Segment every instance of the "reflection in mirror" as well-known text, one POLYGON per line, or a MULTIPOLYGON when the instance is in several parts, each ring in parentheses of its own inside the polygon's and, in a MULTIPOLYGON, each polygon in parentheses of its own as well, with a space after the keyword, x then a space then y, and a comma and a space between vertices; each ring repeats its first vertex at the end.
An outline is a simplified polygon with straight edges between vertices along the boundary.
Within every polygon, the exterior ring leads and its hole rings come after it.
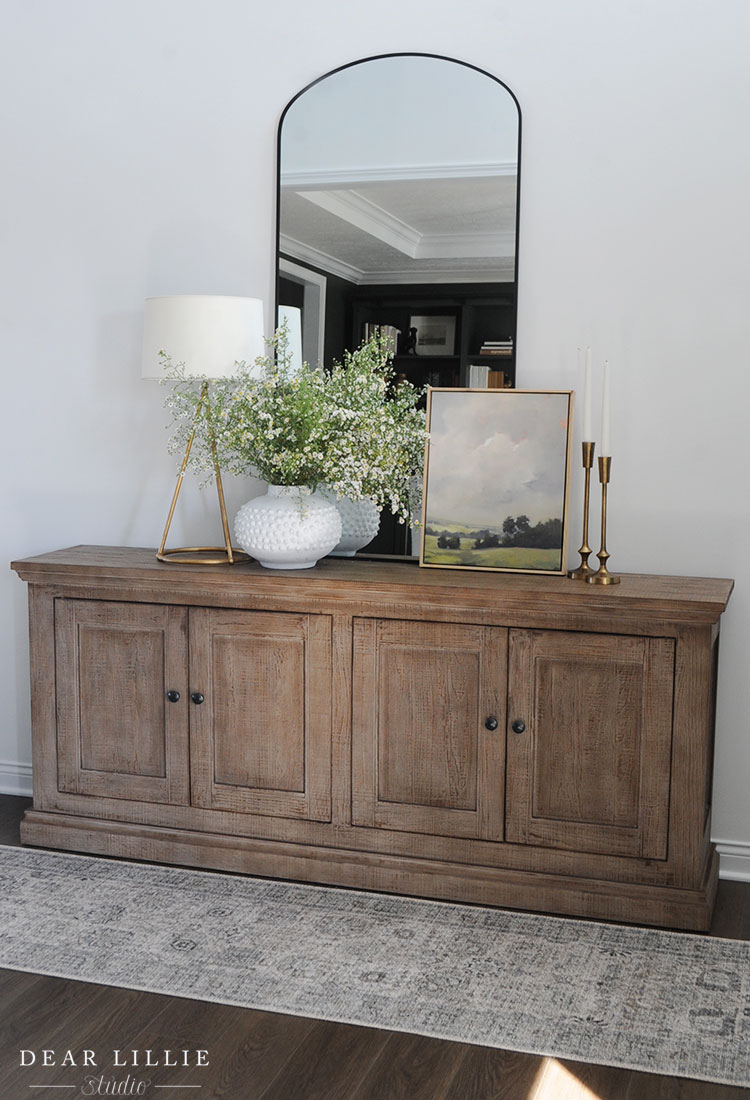
MULTIPOLYGON (((325 76, 299 94, 284 111, 279 131, 278 304, 301 309, 303 358, 328 365, 364 340, 373 326, 390 326, 396 346, 395 371, 418 386, 514 386, 520 114, 514 95, 499 80, 465 63, 423 54, 395 54, 356 62, 325 76)), ((405 528, 386 525, 370 552, 411 553, 405 528)))

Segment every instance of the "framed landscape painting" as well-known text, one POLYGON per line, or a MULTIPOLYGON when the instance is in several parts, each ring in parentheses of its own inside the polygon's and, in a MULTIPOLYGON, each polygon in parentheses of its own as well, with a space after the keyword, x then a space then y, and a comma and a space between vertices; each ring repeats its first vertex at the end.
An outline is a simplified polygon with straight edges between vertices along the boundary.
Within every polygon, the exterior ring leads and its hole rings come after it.
POLYGON ((428 393, 428 426, 430 437, 425 468, 420 566, 564 574, 567 527, 567 492, 570 463, 572 391, 485 390, 434 388, 428 393))

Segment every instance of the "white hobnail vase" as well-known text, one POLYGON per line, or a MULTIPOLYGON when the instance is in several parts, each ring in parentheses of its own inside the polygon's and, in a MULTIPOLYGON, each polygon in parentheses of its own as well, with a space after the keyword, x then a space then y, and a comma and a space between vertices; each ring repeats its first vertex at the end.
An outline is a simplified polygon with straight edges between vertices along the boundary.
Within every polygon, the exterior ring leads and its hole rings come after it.
POLYGON ((264 567, 274 569, 303 569, 313 567, 319 559, 330 553, 341 537, 341 519, 337 508, 319 494, 304 486, 276 486, 270 485, 265 494, 244 504, 235 516, 234 525, 235 538, 240 547, 264 567))
POLYGON ((342 533, 340 539, 330 556, 353 556, 356 552, 369 544, 377 535, 380 524, 380 511, 372 499, 354 500, 348 497, 338 498, 332 490, 323 486, 319 493, 336 506, 340 514, 342 525, 342 533))

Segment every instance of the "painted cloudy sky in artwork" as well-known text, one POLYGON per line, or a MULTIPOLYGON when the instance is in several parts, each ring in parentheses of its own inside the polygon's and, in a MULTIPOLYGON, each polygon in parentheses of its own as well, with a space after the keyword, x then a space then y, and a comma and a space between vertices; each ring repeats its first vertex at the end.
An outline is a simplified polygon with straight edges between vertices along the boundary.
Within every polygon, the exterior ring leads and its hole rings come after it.
POLYGON ((435 390, 431 396, 430 433, 427 491, 427 523, 448 522, 475 527, 500 527, 507 516, 527 515, 532 524, 563 516, 566 473, 568 394, 513 391, 468 392, 457 390, 435 390))

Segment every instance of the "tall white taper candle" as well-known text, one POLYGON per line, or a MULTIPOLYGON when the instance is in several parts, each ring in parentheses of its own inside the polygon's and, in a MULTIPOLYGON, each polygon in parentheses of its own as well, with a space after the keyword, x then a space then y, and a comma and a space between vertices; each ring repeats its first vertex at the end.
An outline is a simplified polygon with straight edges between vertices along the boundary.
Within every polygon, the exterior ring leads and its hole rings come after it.
POLYGON ((604 365, 602 407, 601 452, 602 456, 611 456, 611 407, 610 384, 610 369, 609 362, 605 360, 604 365))
POLYGON ((591 442, 593 440, 592 429, 591 384, 591 347, 586 347, 585 355, 584 378, 583 421, 583 441, 591 442))

